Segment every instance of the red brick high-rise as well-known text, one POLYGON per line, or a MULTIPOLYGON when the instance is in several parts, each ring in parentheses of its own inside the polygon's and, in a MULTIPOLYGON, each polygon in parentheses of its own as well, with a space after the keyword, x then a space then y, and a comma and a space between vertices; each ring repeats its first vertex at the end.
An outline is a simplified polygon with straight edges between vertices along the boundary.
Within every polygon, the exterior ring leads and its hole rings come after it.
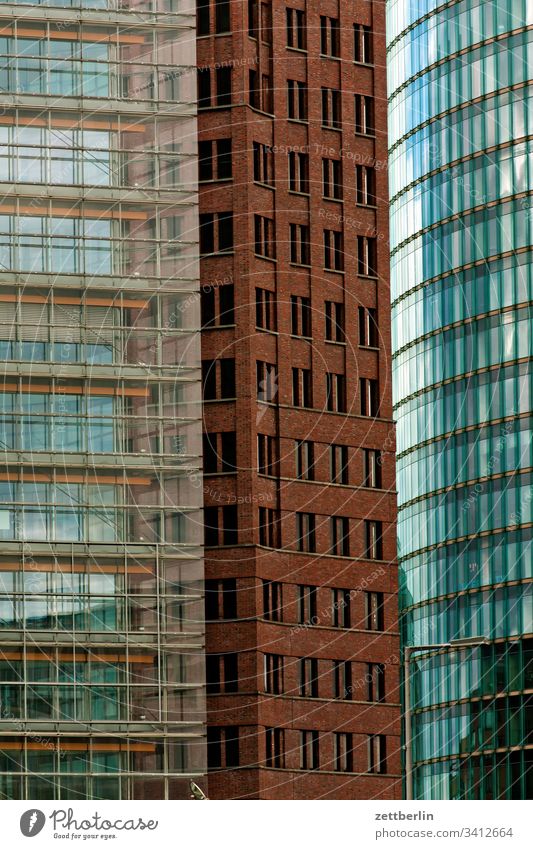
POLYGON ((204 411, 209 794, 211 798, 400 798, 398 651, 395 546, 394 441, 392 420, 388 267, 384 2, 331 0, 248 1, 198 0, 197 34, 204 411))

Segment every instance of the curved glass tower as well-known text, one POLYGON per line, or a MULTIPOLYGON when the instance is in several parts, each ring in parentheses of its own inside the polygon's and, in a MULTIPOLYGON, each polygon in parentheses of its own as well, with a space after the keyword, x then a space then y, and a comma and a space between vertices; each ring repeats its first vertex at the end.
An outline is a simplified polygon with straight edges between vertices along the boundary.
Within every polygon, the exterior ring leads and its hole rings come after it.
POLYGON ((201 434, 197 218, 194 18, 189 7, 176 0, 45 0, 1 6, 0 51, 0 415, 0 799, 170 798, 187 796, 187 777, 203 773, 203 633, 200 460, 201 434))
POLYGON ((433 0, 388 0, 388 49, 394 380, 398 446, 399 532, 403 644, 430 645, 477 637, 486 638, 487 645, 426 650, 412 656, 414 796, 421 799, 529 798, 533 797, 533 605, 532 592, 533 476, 532 413, 533 337, 531 319, 533 273, 533 85, 528 81, 533 63, 533 5, 525 0, 462 0, 446 4, 433 0))

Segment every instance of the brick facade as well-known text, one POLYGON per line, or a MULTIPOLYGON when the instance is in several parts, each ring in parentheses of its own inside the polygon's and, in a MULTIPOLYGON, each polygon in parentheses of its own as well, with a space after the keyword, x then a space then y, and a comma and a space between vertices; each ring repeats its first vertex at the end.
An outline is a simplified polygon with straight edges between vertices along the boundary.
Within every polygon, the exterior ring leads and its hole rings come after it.
POLYGON ((317 0, 261 3, 200 0, 198 22, 200 185, 204 319, 202 354, 209 386, 203 411, 210 465, 205 467, 205 499, 207 524, 219 524, 219 531, 206 529, 209 794, 211 798, 400 798, 398 647, 395 548, 394 445, 391 396, 387 216, 384 2, 317 0), (272 305, 258 310, 256 288, 272 293, 272 305), (333 321, 327 338, 326 301, 340 305, 333 321), (342 476, 345 453, 331 457, 331 444, 347 447, 348 469, 342 476), (230 443, 212 435, 236 432, 236 460, 230 443), (235 388, 229 367, 212 364, 221 359, 235 360, 235 388), (329 265, 344 267, 327 270, 325 240, 330 239, 329 265), (299 480, 297 440, 314 444, 300 449, 299 480), (335 532, 331 517, 345 517, 335 532), (258 434, 269 439, 258 453, 258 434), (298 529, 310 532, 299 545, 298 529), (234 313, 230 301, 229 285, 234 287, 234 313), (348 595, 333 597, 333 589, 348 591, 348 595), (303 671, 302 659, 317 660, 303 671), (231 168, 228 174, 228 145, 231 138, 231 168), (221 302, 228 312, 220 321, 221 302))

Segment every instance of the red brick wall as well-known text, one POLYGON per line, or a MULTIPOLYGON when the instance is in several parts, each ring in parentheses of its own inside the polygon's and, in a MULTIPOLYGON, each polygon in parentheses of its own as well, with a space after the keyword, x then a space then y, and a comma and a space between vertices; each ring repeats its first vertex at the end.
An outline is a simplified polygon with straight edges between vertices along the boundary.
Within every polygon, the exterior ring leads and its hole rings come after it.
MULTIPOLYGON (((237 399, 205 403, 204 424, 206 432, 237 431, 237 473, 204 477, 205 505, 239 504, 239 545, 206 549, 206 578, 237 578, 239 619, 208 624, 207 653, 239 652, 239 692, 208 696, 208 721, 211 726, 239 726, 239 768, 210 771, 209 793, 212 798, 400 798, 397 590, 395 555, 394 436, 392 420, 388 267, 384 2, 333 0, 272 1, 273 16, 272 46, 248 37, 248 3, 231 0, 231 33, 198 37, 198 66, 215 68, 218 63, 232 63, 232 106, 200 110, 200 140, 232 137, 233 179, 200 185, 200 212, 234 211, 234 253, 201 259, 201 283, 234 282, 236 326, 203 331, 202 358, 234 357, 236 362, 237 399), (248 70, 264 73, 273 68, 273 116, 248 106, 248 70), (309 151, 309 195, 289 193, 287 149, 309 151), (322 198, 322 157, 327 149, 330 157, 343 159, 343 202, 322 198), (274 146, 275 189, 253 183, 253 140, 274 146), (279 388, 276 404, 258 404, 256 394, 256 359, 277 364, 279 388), (255 286, 276 292, 277 334, 255 329, 255 286), (275 220, 276 262, 254 255, 254 212, 275 220), (311 233, 311 267, 290 265, 289 223, 309 224, 311 233), (324 341, 324 300, 342 301, 345 305, 346 345, 324 341), (259 546, 258 506, 280 510, 282 548, 275 550, 259 546), (317 514, 317 554, 295 552, 295 510, 317 514), (356 205, 355 163, 376 164, 377 208, 356 205), (343 230, 345 259, 343 274, 324 270, 322 229, 343 230), (285 693, 275 696, 264 694, 263 655, 265 651, 285 656, 285 693), (312 340, 291 336, 290 295, 311 297, 312 340), (286 6, 307 10, 307 52, 287 49, 286 6), (376 134, 368 138, 354 133, 354 92, 374 97, 376 134), (287 120, 287 82, 290 77, 308 83, 308 122, 287 120), (342 90, 342 131, 321 127, 321 86, 342 90), (292 366, 313 369, 313 409, 292 408, 292 366), (357 276, 357 235, 377 235, 378 278, 357 276), (276 478, 257 473, 257 432, 274 435, 280 456, 276 478), (347 413, 325 412, 325 371, 346 374, 347 413), (341 19, 340 59, 320 57, 320 14, 341 19), (336 514, 350 517, 350 557, 330 556, 329 516, 336 514), (351 629, 331 627, 331 587, 353 589, 351 629), (330 484, 328 447, 332 442, 349 446, 350 486, 330 484), (263 620, 262 580, 274 580, 283 583, 283 623, 263 620), (378 308, 379 348, 373 350, 359 346, 358 305, 378 308), (298 626, 297 584, 318 585, 318 624, 298 626), (294 440, 307 438, 315 443, 315 482, 296 480, 294 440), (381 591, 385 598, 385 632, 365 630, 363 591, 381 591), (373 31, 374 66, 353 63, 353 23, 369 24, 373 31), (352 660, 353 700, 333 700, 331 660, 352 660), (352 732, 355 746, 353 772, 335 772, 333 760, 334 731, 352 732), (285 728, 285 769, 274 769, 265 765, 265 727, 285 728), (320 770, 300 770, 299 730, 320 731, 320 770), (376 419, 359 416, 359 377, 379 379, 380 413, 376 419), (318 658, 318 699, 298 696, 298 658, 302 657, 318 658), (386 701, 368 704, 364 680, 368 662, 386 664, 386 701), (381 520, 384 528, 383 561, 364 560, 364 519, 381 520), (363 488, 363 447, 383 450, 382 489, 363 488), (371 734, 387 735, 387 769, 385 774, 368 774, 367 735, 371 734)), ((214 34, 214 2, 210 1, 214 34)))

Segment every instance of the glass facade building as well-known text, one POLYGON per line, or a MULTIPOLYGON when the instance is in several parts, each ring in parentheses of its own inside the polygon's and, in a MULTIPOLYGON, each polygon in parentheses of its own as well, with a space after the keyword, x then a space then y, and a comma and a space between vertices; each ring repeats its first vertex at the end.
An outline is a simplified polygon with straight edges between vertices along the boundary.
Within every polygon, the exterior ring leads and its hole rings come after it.
POLYGON ((533 603, 532 586, 533 464, 532 425, 533 362, 531 310, 533 297, 533 87, 530 80, 533 57, 533 5, 525 0, 388 0, 388 57, 393 333, 393 371, 397 430, 402 637, 405 645, 429 645, 477 637, 486 638, 486 645, 425 651, 412 656, 414 796, 420 799, 533 798, 533 603))
POLYGON ((0 415, 0 798, 178 798, 186 795, 187 778, 204 774, 203 599, 201 452, 200 325, 197 230, 195 18, 189 5, 175 0, 52 0, 2 5, 0 35, 0 415))

